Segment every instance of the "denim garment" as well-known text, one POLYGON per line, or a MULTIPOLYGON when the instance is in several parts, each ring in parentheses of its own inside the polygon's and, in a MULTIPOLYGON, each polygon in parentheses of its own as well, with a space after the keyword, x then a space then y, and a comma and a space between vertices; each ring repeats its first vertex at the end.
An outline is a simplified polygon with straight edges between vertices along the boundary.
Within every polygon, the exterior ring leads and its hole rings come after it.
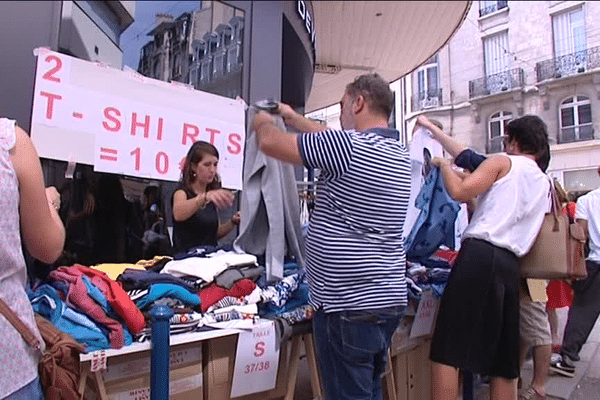
POLYGON ((39 378, 35 378, 35 379, 20 389, 4 398, 1 400, 21 400, 25 399, 30 400, 44 400, 44 397, 42 389, 39 378))
POLYGON ((321 308, 317 311, 313 319, 313 331, 317 356, 326 400, 382 400, 381 379, 386 367, 388 350, 392 336, 399 323, 404 311, 404 307, 393 307, 380 309, 355 311, 345 311, 326 313, 321 308))

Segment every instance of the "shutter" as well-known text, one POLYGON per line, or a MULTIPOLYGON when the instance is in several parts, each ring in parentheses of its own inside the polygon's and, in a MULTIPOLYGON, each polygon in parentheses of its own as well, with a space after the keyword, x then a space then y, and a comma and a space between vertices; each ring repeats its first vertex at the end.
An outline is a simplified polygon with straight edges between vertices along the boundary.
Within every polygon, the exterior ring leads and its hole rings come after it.
POLYGON ((501 33, 484 39, 485 72, 485 75, 488 76, 502 72, 508 71, 510 68, 510 56, 508 44, 508 35, 506 31, 501 33))

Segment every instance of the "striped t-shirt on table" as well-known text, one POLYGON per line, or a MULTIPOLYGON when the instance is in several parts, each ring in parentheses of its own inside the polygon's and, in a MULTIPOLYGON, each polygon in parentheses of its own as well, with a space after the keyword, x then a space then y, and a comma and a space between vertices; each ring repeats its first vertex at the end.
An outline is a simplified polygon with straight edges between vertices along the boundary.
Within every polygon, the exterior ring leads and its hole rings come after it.
POLYGON ((382 128, 373 128, 363 132, 330 130, 324 132, 300 134, 298 138, 299 150, 305 166, 321 169, 319 189, 309 226, 306 247, 306 269, 310 292, 310 303, 317 308, 322 307, 325 312, 373 309, 407 305, 407 292, 405 278, 405 252, 403 247, 402 230, 407 210, 410 192, 411 169, 408 151, 397 139, 398 131, 382 128))

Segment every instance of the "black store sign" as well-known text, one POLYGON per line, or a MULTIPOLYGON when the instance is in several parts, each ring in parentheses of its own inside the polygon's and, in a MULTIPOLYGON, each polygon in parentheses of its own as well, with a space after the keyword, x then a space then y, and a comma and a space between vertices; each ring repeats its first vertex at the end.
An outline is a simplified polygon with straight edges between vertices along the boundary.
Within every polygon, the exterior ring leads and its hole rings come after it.
POLYGON ((315 29, 314 22, 312 16, 308 10, 305 1, 299 0, 297 3, 297 11, 299 15, 302 20, 311 40, 314 47, 315 41, 315 29))

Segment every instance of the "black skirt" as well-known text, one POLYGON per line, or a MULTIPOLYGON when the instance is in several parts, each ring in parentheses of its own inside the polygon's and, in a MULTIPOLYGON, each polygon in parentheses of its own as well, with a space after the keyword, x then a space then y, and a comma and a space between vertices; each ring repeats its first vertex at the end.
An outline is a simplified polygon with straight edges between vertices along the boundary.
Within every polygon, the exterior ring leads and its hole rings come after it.
POLYGON ((519 376, 519 294, 518 290, 519 276, 518 259, 515 254, 508 250, 478 239, 469 238, 464 240, 451 273, 441 301, 432 342, 430 357, 432 361, 456 367, 469 372, 514 379, 519 376))

